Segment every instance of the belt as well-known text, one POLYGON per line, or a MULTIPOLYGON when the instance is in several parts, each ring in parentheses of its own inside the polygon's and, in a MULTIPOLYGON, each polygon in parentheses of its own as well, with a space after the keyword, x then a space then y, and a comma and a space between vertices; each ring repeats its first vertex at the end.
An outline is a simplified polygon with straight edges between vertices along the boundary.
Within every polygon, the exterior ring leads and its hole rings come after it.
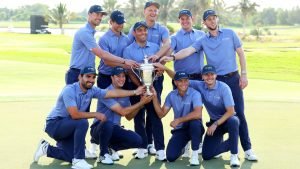
POLYGON ((198 78, 202 79, 202 74, 200 73, 195 73, 193 74, 188 74, 188 77, 194 79, 198 79, 198 78))
POLYGON ((108 75, 100 73, 99 72, 98 76, 106 77, 110 77, 112 75, 108 75))
POLYGON ((227 74, 223 75, 216 75, 219 77, 226 77, 224 78, 228 77, 231 77, 239 73, 237 72, 239 71, 233 71, 235 72, 231 72, 227 74))

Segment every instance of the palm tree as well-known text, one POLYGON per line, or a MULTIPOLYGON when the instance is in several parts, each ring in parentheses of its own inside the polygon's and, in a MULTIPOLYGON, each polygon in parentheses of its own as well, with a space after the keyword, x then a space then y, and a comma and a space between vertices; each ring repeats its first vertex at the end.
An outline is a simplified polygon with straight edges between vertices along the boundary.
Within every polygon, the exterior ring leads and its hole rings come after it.
POLYGON ((54 23, 54 24, 58 24, 60 29, 61 29, 61 34, 64 34, 64 30, 63 25, 64 24, 68 23, 69 20, 71 15, 68 11, 66 7, 66 4, 59 3, 54 9, 50 10, 50 14, 49 15, 50 21, 54 23))
POLYGON ((157 1, 160 5, 160 16, 161 20, 165 26, 166 24, 167 26, 168 14, 169 12, 173 6, 173 4, 175 0, 157 0, 157 1))
POLYGON ((116 3, 119 1, 115 0, 104 0, 103 2, 103 6, 104 10, 108 12, 109 13, 110 13, 115 9, 121 8, 119 7, 121 6, 116 3))

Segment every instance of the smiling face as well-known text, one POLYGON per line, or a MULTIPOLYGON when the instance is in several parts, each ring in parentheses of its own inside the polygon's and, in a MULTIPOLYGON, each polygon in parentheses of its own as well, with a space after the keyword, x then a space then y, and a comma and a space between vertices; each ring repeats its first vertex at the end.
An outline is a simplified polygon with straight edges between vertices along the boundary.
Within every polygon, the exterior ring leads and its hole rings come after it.
POLYGON ((187 15, 182 15, 181 17, 180 15, 179 22, 183 30, 184 29, 186 31, 190 31, 192 28, 192 17, 191 17, 187 15))
POLYGON ((148 31, 146 27, 142 26, 138 28, 133 32, 133 36, 134 35, 137 42, 140 43, 145 43, 147 40, 147 35, 148 31))
POLYGON ((117 22, 110 20, 111 28, 113 31, 113 32, 117 33, 121 33, 124 27, 124 24, 118 24, 117 22))
POLYGON ((87 91, 85 90, 91 89, 95 82, 96 75, 94 74, 82 74, 84 75, 79 75, 79 80, 81 89, 84 91, 87 91))
POLYGON ((125 83, 126 78, 125 73, 119 73, 121 74, 111 76, 113 86, 116 88, 122 88, 125 83))
POLYGON ((145 20, 150 22, 154 22, 156 21, 158 16, 159 10, 155 5, 152 5, 150 6, 145 9, 144 10, 144 14, 145 20))
POLYGON ((202 78, 209 88, 215 87, 214 86, 216 82, 216 79, 217 75, 213 73, 207 73, 205 74, 204 75, 203 73, 202 78))
POLYGON ((186 92, 188 88, 189 84, 189 79, 185 78, 181 78, 183 79, 175 80, 174 82, 177 87, 178 91, 181 92, 186 92))
POLYGON ((212 16, 208 16, 206 20, 203 21, 204 25, 211 31, 213 31, 217 29, 218 25, 218 17, 215 15, 210 15, 212 16))
POLYGON ((98 13, 92 12, 94 13, 89 13, 88 16, 88 20, 90 24, 94 27, 99 26, 102 20, 103 16, 105 16, 104 14, 100 12, 98 13))

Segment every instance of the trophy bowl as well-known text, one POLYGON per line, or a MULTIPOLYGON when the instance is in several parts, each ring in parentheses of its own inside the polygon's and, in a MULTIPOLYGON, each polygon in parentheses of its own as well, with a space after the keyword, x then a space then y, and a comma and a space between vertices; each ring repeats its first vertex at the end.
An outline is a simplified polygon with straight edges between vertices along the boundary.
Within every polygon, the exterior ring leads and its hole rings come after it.
POLYGON ((132 67, 132 70, 134 73, 139 79, 146 87, 146 94, 148 95, 152 95, 152 93, 150 91, 150 87, 152 84, 155 78, 155 74, 154 67, 152 63, 148 63, 148 60, 145 56, 144 63, 140 65, 140 68, 137 68, 138 72, 137 74, 132 67))

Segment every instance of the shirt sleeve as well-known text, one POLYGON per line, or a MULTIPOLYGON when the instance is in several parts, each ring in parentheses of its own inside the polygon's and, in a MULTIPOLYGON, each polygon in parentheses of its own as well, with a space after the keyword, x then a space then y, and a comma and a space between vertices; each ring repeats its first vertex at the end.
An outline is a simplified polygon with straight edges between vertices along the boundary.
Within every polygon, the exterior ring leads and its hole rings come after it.
POLYGON ((228 85, 226 84, 224 84, 224 86, 222 90, 222 96, 225 107, 228 107, 236 105, 234 103, 234 102, 233 98, 232 93, 228 85))
POLYGON ((233 39, 233 41, 235 49, 240 48, 242 45, 242 43, 240 39, 234 31, 232 31, 233 39))
POLYGON ((161 34, 162 36, 162 40, 169 39, 169 30, 165 27, 163 26, 161 30, 162 30, 161 34))
POLYGON ((106 97, 107 89, 101 89, 97 87, 93 86, 95 87, 91 87, 93 88, 91 89, 93 93, 93 98, 104 99, 105 95, 106 97))
POLYGON ((197 51, 199 51, 203 49, 202 44, 203 37, 201 37, 197 39, 191 46, 192 47, 197 51))
POLYGON ((129 44, 133 43, 135 39, 133 35, 133 25, 130 29, 128 34, 129 44))
POLYGON ((189 80, 189 87, 190 87, 198 91, 199 92, 200 92, 199 89, 200 84, 199 81, 195 80, 189 80))
POLYGON ((171 93, 169 93, 166 98, 165 101, 164 105, 166 106, 164 107, 171 108, 172 107, 171 98, 171 93))
POLYGON ((110 109, 111 107, 117 104, 120 104, 113 98, 108 98, 106 99, 102 99, 101 101, 104 105, 110 109))
POLYGON ((63 91, 62 95, 62 99, 66 107, 66 108, 71 107, 77 107, 76 99, 75 96, 74 92, 71 91, 74 91, 70 88, 65 88, 63 91))
POLYGON ((126 47, 123 52, 123 58, 126 59, 131 59, 130 55, 130 51, 128 47, 126 47))
POLYGON ((86 33, 80 35, 80 39, 83 44, 85 45, 88 50, 90 50, 94 48, 97 48, 98 46, 94 37, 90 33, 86 32, 86 33))
POLYGON ((202 102, 201 94, 197 91, 195 91, 192 98, 193 108, 194 109, 197 107, 202 107, 203 103, 202 102))
POLYGON ((176 36, 171 36, 171 47, 173 50, 174 52, 176 50, 177 42, 176 36))
POLYGON ((111 52, 109 50, 109 46, 106 38, 105 37, 101 37, 99 40, 99 43, 98 43, 100 47, 101 48, 106 51, 109 52, 111 52))

